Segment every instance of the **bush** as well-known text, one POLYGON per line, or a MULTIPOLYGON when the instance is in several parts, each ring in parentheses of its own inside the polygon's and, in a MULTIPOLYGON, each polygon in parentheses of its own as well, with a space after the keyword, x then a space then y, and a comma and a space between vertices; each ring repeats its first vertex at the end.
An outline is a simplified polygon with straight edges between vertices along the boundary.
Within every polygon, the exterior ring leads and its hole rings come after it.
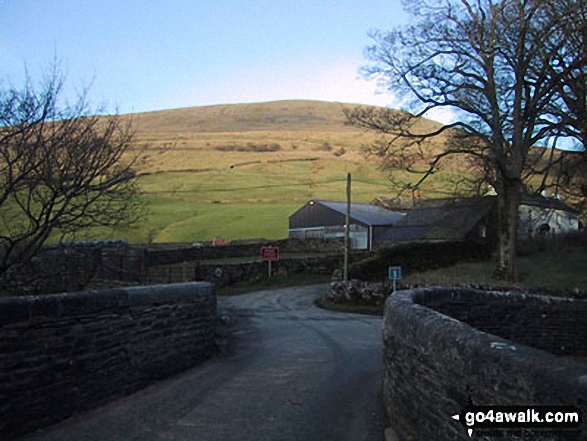
POLYGON ((555 235, 546 235, 544 236, 538 235, 532 238, 519 241, 517 248, 517 255, 520 257, 530 256, 550 250, 576 248, 587 248, 587 233, 584 231, 572 231, 574 232, 559 233, 555 235))
POLYGON ((404 274, 452 266, 456 263, 462 261, 482 260, 490 257, 492 250, 486 245, 470 242, 433 242, 409 243, 383 248, 377 251, 375 255, 351 265, 350 270, 350 278, 371 281, 379 281, 387 279, 389 266, 401 266, 404 274))

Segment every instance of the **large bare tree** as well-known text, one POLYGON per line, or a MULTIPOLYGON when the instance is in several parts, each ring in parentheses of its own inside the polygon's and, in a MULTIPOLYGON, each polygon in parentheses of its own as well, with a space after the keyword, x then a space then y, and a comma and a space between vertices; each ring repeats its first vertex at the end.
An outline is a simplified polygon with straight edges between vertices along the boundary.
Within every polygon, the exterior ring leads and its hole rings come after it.
POLYGON ((533 176, 537 173, 547 176, 555 164, 560 165, 566 156, 552 148, 557 144, 584 149, 585 110, 584 83, 587 61, 583 45, 575 41, 585 37, 584 18, 587 12, 582 0, 404 0, 404 7, 412 14, 413 24, 386 32, 373 32, 374 44, 366 50, 372 64, 365 69, 367 74, 378 78, 404 105, 405 112, 359 107, 346 112, 351 124, 387 134, 388 142, 378 144, 378 154, 394 158, 395 163, 408 168, 415 160, 426 160, 430 167, 418 181, 418 186, 438 168, 441 161, 452 155, 467 155, 478 168, 483 180, 493 186, 497 193, 498 217, 497 277, 513 280, 518 277, 515 258, 519 200, 528 183, 537 191, 553 179, 536 180, 533 176), (415 123, 434 109, 446 109, 454 115, 454 122, 427 133, 415 123), (422 143, 441 134, 450 135, 443 151, 428 157, 422 143))
POLYGON ((550 170, 557 192, 565 194, 584 208, 587 195, 587 154, 585 148, 587 144, 587 8, 585 0, 552 0, 552 8, 548 9, 545 18, 545 25, 553 28, 558 34, 558 39, 562 44, 553 44, 547 41, 542 60, 538 65, 537 72, 543 66, 549 67, 548 75, 558 83, 557 99, 551 101, 551 119, 556 122, 557 132, 573 139, 583 147, 570 152, 563 152, 557 160, 553 161, 554 170, 550 170), (562 14, 558 11, 569 11, 569 14, 562 14))
POLYGON ((130 225, 137 220, 142 207, 133 169, 133 158, 128 153, 133 135, 130 124, 116 115, 99 115, 98 110, 89 108, 85 93, 77 97, 72 106, 62 100, 64 77, 55 69, 37 88, 29 78, 22 88, 7 87, 0 89, 0 276, 15 264, 27 263, 52 234, 62 238, 71 237, 81 230, 95 226, 118 228, 130 225))

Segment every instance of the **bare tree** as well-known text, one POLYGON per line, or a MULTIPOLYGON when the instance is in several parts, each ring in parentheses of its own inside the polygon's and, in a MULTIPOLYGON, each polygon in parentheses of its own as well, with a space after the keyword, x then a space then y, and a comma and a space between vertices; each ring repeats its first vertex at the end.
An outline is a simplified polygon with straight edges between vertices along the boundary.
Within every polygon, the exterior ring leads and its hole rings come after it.
POLYGON ((587 145, 587 70, 586 66, 587 54, 587 2, 583 0, 550 0, 551 7, 547 9, 544 19, 544 26, 550 27, 557 34, 556 45, 551 41, 546 41, 541 60, 537 65, 537 73, 544 67, 548 76, 552 78, 560 87, 556 90, 558 99, 552 101, 552 110, 553 120, 559 124, 560 131, 573 138, 583 146, 587 145))
POLYGON ((5 88, 0 90, 0 274, 5 274, 11 266, 29 261, 52 234, 69 237, 84 229, 97 226, 118 228, 136 223, 142 207, 133 166, 135 159, 127 153, 133 136, 130 124, 116 115, 99 116, 99 110, 90 110, 84 93, 78 97, 73 105, 60 104, 64 80, 55 68, 52 74, 36 89, 29 78, 21 89, 5 88))
POLYGON ((562 20, 569 14, 586 14, 584 3, 570 0, 404 0, 404 6, 413 16, 414 24, 387 32, 373 32, 374 45, 367 49, 367 56, 374 63, 365 70, 368 75, 376 77, 406 105, 406 113, 364 107, 347 111, 348 123, 386 134, 389 141, 379 147, 379 154, 394 157, 396 161, 407 166, 417 160, 426 160, 429 166, 415 186, 421 185, 438 167, 442 160, 453 155, 466 155, 476 167, 483 181, 489 183, 497 191, 498 221, 497 277, 514 280, 518 277, 515 256, 519 200, 528 183, 537 188, 535 173, 547 175, 555 164, 561 164, 565 157, 552 147, 570 137, 584 142, 576 132, 584 129, 585 101, 580 102, 569 90, 570 79, 579 71, 584 81, 586 61, 584 50, 579 51, 562 36, 577 33, 581 20, 562 20), (431 131, 422 131, 417 124, 418 119, 434 109, 447 109, 453 113, 455 122, 431 131), (430 156, 420 147, 424 141, 440 135, 450 135, 443 151, 430 156), (560 111, 577 104, 574 123, 560 111), (562 59, 568 66, 556 66, 562 59), (558 9, 552 13, 555 2, 558 9))
POLYGON ((585 148, 587 144, 587 7, 585 0, 551 0, 552 7, 546 11, 544 19, 545 25, 554 28, 558 34, 558 41, 563 42, 557 45, 545 41, 544 54, 536 70, 539 71, 542 66, 546 66, 548 74, 559 86, 556 92, 556 98, 551 101, 550 117, 554 123, 556 135, 573 139, 578 147, 562 153, 551 163, 556 166, 549 173, 555 186, 555 192, 564 194, 579 207, 585 207, 585 197, 587 197, 587 154, 585 148), (558 11, 567 11, 567 14, 562 14, 558 11))

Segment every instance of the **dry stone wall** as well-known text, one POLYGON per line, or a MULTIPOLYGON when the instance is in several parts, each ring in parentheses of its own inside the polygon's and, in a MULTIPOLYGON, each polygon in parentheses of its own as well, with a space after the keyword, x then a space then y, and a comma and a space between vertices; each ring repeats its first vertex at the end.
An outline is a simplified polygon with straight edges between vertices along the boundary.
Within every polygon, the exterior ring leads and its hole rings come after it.
POLYGON ((177 373, 209 357, 212 351, 216 324, 216 296, 214 287, 208 283, 190 283, 39 296, 0 298, 0 439, 10 439, 90 409, 137 390, 155 381, 177 373))
POLYGON ((388 282, 366 282, 358 280, 344 281, 336 280, 331 283, 326 299, 336 303, 347 303, 362 304, 376 306, 382 306, 387 298, 392 292, 392 285, 388 282))
MULTIPOLYGON (((268 277, 268 262, 255 261, 242 263, 210 263, 188 262, 170 267, 161 266, 149 269, 148 277, 149 283, 170 283, 179 281, 204 280, 212 283, 219 287, 229 286, 241 282, 264 279, 268 277)), ((276 262, 272 262, 272 276, 295 274, 298 273, 324 275, 331 276, 333 272, 343 267, 343 255, 337 255, 282 259, 276 262)), ((349 257, 351 262, 363 258, 364 254, 353 254, 349 257)))
MULTIPOLYGON (((555 405, 576 406, 587 416, 587 385, 586 332, 587 302, 518 294, 490 292, 459 288, 428 288, 402 291, 390 296, 385 305, 384 328, 384 399, 391 422, 402 440, 466 440, 471 439, 463 425, 451 417, 461 412, 467 404, 493 406, 555 405)), ((546 439, 550 440, 569 439, 560 434, 544 438, 521 434, 520 440, 546 439)), ((487 440, 508 438, 485 436, 487 440)))
POLYGON ((285 239, 273 241, 260 240, 242 241, 236 241, 224 246, 213 246, 206 244, 195 243, 190 245, 183 244, 169 245, 152 245, 147 250, 147 265, 151 267, 192 261, 233 258, 240 257, 260 256, 261 247, 268 246, 279 247, 281 253, 341 253, 342 246, 340 240, 332 239, 310 239, 306 240, 294 239, 285 239))

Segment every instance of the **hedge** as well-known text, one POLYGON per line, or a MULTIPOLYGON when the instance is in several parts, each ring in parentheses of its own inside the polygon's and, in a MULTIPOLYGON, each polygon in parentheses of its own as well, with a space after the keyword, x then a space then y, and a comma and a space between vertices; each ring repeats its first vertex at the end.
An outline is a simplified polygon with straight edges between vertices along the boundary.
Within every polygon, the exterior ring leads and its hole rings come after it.
POLYGON ((460 261, 468 261, 488 259, 491 255, 491 250, 489 246, 474 242, 425 242, 402 244, 378 250, 375 255, 351 265, 350 270, 350 278, 371 281, 380 281, 388 278, 388 266, 402 266, 402 274, 406 274, 451 266, 460 261))

